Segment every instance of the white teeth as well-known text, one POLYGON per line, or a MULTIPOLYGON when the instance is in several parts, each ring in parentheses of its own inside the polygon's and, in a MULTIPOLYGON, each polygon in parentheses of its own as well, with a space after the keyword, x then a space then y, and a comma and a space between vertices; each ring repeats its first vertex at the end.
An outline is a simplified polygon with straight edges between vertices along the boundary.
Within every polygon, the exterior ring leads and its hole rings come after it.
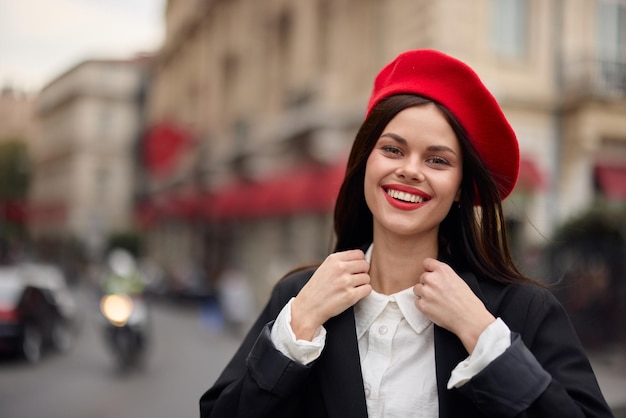
POLYGON ((408 193, 390 189, 385 190, 389 195, 395 199, 413 203, 420 203, 424 201, 424 198, 423 198, 419 196, 408 193))

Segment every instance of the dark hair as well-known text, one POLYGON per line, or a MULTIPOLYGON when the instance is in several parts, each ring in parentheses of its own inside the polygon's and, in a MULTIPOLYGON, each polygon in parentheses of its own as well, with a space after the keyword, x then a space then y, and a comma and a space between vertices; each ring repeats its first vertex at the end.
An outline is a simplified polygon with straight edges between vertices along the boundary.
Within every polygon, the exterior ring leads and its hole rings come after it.
POLYGON ((373 219, 364 197, 364 182, 366 162, 385 127, 399 112, 407 108, 432 103, 440 110, 454 131, 459 141, 463 156, 463 167, 460 204, 454 204, 439 227, 439 258, 449 261, 458 268, 466 268, 480 276, 504 283, 522 283, 535 281, 523 275, 515 266, 508 246, 500 195, 494 178, 475 150, 460 122, 443 105, 424 97, 406 94, 387 97, 373 109, 358 131, 349 156, 345 177, 339 192, 334 213, 334 224, 336 239, 335 251, 362 248, 373 241, 373 219))

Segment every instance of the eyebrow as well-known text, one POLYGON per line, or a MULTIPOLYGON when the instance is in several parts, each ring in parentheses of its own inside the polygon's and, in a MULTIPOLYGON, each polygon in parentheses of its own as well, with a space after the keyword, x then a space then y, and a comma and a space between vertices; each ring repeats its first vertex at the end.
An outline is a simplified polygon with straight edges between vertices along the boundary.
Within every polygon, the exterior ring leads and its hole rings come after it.
MULTIPOLYGON (((432 145, 426 148, 430 151, 443 152, 449 152, 456 155, 455 151, 449 147, 444 145, 432 145)), ((407 140, 399 135, 394 133, 388 132, 382 134, 380 138, 388 137, 404 145, 408 144, 407 140)))

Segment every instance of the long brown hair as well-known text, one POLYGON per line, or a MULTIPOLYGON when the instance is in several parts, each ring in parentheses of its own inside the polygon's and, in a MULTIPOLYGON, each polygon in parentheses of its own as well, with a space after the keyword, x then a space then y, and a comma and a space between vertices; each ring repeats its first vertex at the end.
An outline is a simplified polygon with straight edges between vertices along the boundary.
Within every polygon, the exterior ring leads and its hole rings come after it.
POLYGON ((339 192, 334 213, 334 226, 336 237, 335 252, 367 246, 373 239, 373 219, 364 197, 364 182, 366 162, 384 128, 399 112, 409 107, 434 103, 446 118, 459 140, 464 160, 461 187, 461 199, 458 205, 454 203, 439 229, 439 258, 451 261, 458 268, 467 269, 482 277, 505 283, 537 283, 522 274, 515 265, 508 246, 500 196, 495 179, 480 158, 458 120, 442 105, 427 98, 415 95, 403 94, 388 97, 379 103, 371 112, 358 131, 349 156, 345 177, 339 192))

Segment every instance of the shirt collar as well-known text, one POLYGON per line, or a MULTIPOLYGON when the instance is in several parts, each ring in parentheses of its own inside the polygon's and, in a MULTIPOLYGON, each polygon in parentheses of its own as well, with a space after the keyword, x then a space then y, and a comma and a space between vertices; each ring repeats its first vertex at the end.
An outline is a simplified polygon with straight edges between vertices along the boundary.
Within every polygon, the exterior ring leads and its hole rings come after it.
MULTIPOLYGON (((373 291, 367 296, 355 304, 354 308, 357 338, 361 338, 380 314, 383 312, 388 303, 396 302, 404 318, 411 327, 417 334, 420 334, 433 323, 419 311, 415 305, 415 296, 411 287, 391 295, 386 295, 373 291)), ((366 260, 370 263, 373 245, 372 243, 368 249, 365 255, 366 260)))

